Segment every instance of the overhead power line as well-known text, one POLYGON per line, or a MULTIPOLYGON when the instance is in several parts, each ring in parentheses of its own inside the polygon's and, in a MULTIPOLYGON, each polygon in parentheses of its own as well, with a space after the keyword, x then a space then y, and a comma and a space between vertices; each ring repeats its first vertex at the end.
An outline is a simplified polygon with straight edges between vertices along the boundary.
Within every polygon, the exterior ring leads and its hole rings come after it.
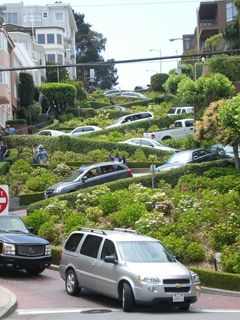
POLYGON ((48 65, 31 67, 27 67, 5 68, 0 68, 0 72, 7 71, 12 71, 31 70, 35 70, 51 68, 56 69, 62 68, 79 67, 96 67, 106 65, 124 64, 133 63, 164 60, 176 59, 181 58, 179 59, 200 58, 205 58, 210 57, 214 55, 227 54, 227 55, 236 54, 240 53, 240 49, 235 49, 235 50, 212 52, 194 54, 186 55, 162 56, 147 58, 132 59, 124 60, 112 60, 101 62, 90 62, 73 64, 55 65, 48 65))
MULTIPOLYGON (((85 4, 78 5, 80 4, 75 4, 71 3, 71 6, 74 7, 78 8, 95 7, 103 7, 130 6, 137 6, 156 5, 167 5, 172 4, 176 5, 177 4, 196 3, 196 2, 198 3, 201 1, 197 0, 181 0, 179 1, 175 0, 169 1, 162 1, 136 2, 115 3, 103 4, 105 3, 93 4, 89 4, 83 5, 85 4)), ((206 0, 201 2, 210 2, 206 0)))

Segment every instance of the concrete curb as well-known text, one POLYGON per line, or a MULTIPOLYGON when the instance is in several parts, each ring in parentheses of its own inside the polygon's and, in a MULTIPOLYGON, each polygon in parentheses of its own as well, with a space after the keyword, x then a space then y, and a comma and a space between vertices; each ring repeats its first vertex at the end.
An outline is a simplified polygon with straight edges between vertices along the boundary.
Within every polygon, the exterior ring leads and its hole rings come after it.
POLYGON ((17 300, 15 294, 13 293, 9 290, 1 286, 0 287, 0 319, 2 319, 6 317, 13 312, 16 308, 17 304, 17 300))

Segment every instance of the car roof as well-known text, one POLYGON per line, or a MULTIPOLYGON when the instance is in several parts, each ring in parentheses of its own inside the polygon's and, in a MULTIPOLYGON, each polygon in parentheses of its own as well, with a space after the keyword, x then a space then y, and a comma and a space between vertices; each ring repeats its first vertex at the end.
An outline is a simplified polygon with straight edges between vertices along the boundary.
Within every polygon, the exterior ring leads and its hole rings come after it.
POLYGON ((87 164, 80 167, 80 169, 84 169, 84 170, 86 169, 93 168, 106 165, 124 165, 120 162, 109 161, 107 162, 102 162, 90 164, 87 164))
POLYGON ((95 229, 81 228, 77 231, 72 232, 75 233, 81 233, 83 232, 87 234, 96 235, 100 235, 104 237, 105 238, 115 241, 158 241, 158 240, 148 236, 143 235, 134 230, 121 228, 116 228, 113 230, 105 230, 95 229))

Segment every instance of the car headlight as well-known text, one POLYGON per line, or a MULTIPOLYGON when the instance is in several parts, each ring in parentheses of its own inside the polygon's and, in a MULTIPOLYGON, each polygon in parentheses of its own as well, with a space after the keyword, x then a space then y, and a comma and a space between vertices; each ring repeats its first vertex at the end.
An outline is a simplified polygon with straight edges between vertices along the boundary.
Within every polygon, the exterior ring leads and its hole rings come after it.
POLYGON ((151 284, 158 284, 162 281, 157 277, 150 277, 144 276, 138 275, 140 276, 137 276, 138 281, 141 282, 151 284))
POLYGON ((13 244, 3 243, 2 249, 2 253, 8 255, 15 255, 15 245, 13 244))
POLYGON ((191 274, 192 282, 196 284, 196 283, 200 283, 200 278, 199 277, 195 272, 191 271, 191 274))
POLYGON ((46 245, 45 248, 45 255, 51 255, 51 249, 50 245, 46 245))

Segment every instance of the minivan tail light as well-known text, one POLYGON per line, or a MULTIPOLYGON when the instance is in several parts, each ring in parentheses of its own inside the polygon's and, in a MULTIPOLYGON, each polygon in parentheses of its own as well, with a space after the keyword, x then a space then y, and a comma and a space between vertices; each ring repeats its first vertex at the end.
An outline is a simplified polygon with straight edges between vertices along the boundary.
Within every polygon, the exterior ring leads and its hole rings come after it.
POLYGON ((128 169, 127 171, 129 174, 133 174, 133 170, 129 168, 128 169))

